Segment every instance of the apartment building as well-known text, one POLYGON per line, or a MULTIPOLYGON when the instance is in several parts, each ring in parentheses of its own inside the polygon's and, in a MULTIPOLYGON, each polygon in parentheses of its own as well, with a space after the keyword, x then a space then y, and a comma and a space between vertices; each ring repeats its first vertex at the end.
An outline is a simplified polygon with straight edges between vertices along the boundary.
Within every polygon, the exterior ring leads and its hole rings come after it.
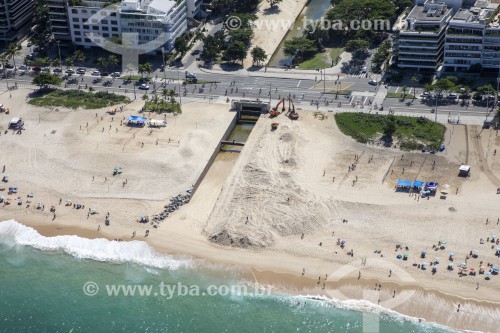
POLYGON ((32 26, 34 7, 35 9, 35 0, 0 0, 0 42, 8 43, 20 39, 23 35, 27 34, 32 26))
POLYGON ((188 26, 188 20, 200 14, 201 0, 123 0, 119 2, 111 0, 73 0, 68 3, 64 0, 49 0, 49 12, 53 34, 56 40, 69 41, 76 45, 87 47, 96 46, 104 41, 102 40, 120 36, 124 33, 128 36, 136 36, 137 40, 131 42, 140 44, 152 43, 157 50, 170 51, 174 46, 174 41, 186 31, 188 26), (94 38, 89 38, 89 33, 93 33, 94 38))
POLYGON ((484 66, 486 68, 496 66, 498 72, 498 53, 500 49, 499 45, 500 39, 495 37, 495 30, 498 34, 498 23, 495 29, 491 22, 497 6, 485 0, 477 0, 473 6, 467 9, 460 9, 454 16, 450 22, 446 32, 444 60, 443 63, 443 71, 448 72, 467 72, 473 69, 481 70, 484 66))
POLYGON ((399 20, 393 29, 393 61, 397 64, 399 68, 423 71, 435 71, 442 60, 444 48, 445 34, 446 28, 453 15, 453 8, 448 6, 446 2, 441 2, 428 0, 421 4, 414 6, 407 16, 399 20))
POLYGON ((500 72, 500 22, 499 5, 491 3, 490 0, 478 0, 474 2, 466 1, 464 5, 454 0, 446 0, 438 2, 428 0, 423 4, 416 5, 406 17, 401 17, 393 30, 393 61, 400 69, 425 70, 444 72, 468 72, 472 71, 493 72, 500 72))

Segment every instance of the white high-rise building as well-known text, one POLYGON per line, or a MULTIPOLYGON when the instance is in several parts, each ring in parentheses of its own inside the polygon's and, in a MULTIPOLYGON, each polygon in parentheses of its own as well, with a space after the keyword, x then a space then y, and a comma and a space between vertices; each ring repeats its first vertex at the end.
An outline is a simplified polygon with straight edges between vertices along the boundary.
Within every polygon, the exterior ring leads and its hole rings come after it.
POLYGON ((88 47, 99 45, 105 39, 118 38, 122 35, 137 36, 136 42, 140 44, 152 43, 155 49, 169 51, 173 49, 175 39, 183 34, 187 29, 187 19, 196 17, 200 12, 200 7, 202 0, 123 0, 119 2, 108 0, 74 0, 68 3, 61 0, 49 0, 49 12, 51 12, 51 24, 55 38, 60 40, 71 39, 73 44, 88 47), (94 33, 93 38, 89 38, 88 33, 94 33))

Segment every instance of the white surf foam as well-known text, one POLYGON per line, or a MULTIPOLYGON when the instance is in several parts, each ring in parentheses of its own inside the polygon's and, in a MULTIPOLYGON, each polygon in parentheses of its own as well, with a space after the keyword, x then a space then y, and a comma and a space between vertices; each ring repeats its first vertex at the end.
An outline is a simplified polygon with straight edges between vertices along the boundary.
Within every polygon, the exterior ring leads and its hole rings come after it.
POLYGON ((183 267, 190 267, 194 262, 187 259, 175 259, 160 253, 156 251, 146 243, 141 241, 120 242, 103 239, 89 239, 71 235, 48 237, 40 235, 35 229, 21 224, 14 220, 0 222, 0 242, 7 244, 29 246, 38 249, 48 251, 61 251, 78 258, 119 263, 126 262, 130 262, 152 267, 173 270, 183 267))

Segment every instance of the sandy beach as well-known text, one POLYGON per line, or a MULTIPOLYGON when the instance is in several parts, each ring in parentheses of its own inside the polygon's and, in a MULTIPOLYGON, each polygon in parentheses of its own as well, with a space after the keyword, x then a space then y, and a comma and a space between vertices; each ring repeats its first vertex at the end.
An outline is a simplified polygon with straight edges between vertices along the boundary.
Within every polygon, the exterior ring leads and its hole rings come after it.
POLYGON ((293 121, 281 115, 273 121, 266 115, 259 119, 241 153, 224 152, 218 155, 190 202, 177 210, 155 228, 150 224, 137 223, 139 216, 159 213, 172 196, 183 193, 195 183, 234 117, 225 104, 185 104, 180 116, 166 115, 167 128, 153 129, 120 126, 120 121, 137 112, 145 102, 137 101, 126 105, 123 112, 112 116, 101 110, 50 110, 26 105, 25 90, 17 90, 9 101, 10 115, 0 114, 3 161, 10 179, 6 186, 17 186, 20 192, 9 197, 23 197, 23 204, 0 205, 0 220, 14 219, 35 228, 43 235, 77 234, 83 237, 129 240, 144 240, 161 252, 191 256, 217 263, 236 265, 247 271, 249 279, 271 284, 285 292, 339 299, 360 298, 407 315, 461 329, 497 332, 500 313, 500 279, 497 275, 486 281, 483 274, 458 276, 458 266, 466 260, 468 267, 500 266, 491 235, 500 236, 497 189, 500 185, 500 162, 494 152, 500 145, 496 131, 473 126, 448 125, 444 142, 447 150, 436 155, 403 152, 396 149, 359 144, 339 132, 331 112, 322 119, 307 111, 300 111, 300 120, 293 121), (442 200, 439 195, 426 199, 394 190, 397 178, 437 182, 449 185, 449 194, 442 200), (22 135, 4 134, 8 120, 15 116, 24 117, 26 129, 22 135), (471 165, 471 178, 458 178, 458 167, 462 162, 471 165), (455 270, 447 271, 451 251, 454 255, 455 270), (66 200, 86 206, 79 210, 65 204, 66 200), (431 273, 430 262, 440 262, 436 274, 431 273), (113 167, 123 167, 122 175, 112 176, 113 167), (32 202, 27 208, 26 195, 35 192, 32 202), (103 224, 108 211, 112 220, 108 227, 103 224), (280 122, 277 130, 270 131, 272 121, 280 122), (401 298, 405 291, 415 291, 410 298, 401 298), (34 208, 39 201, 46 205, 44 210, 34 208), (48 209, 52 204, 56 209, 56 219, 48 209), (88 208, 96 209, 98 214, 88 216, 88 208), (408 253, 406 262, 395 257, 408 253), (425 270, 418 267, 424 261, 429 264, 425 270), (472 250, 478 250, 478 258, 470 256, 472 250), (426 258, 420 258, 422 250, 427 252, 426 258), (346 241, 343 249, 339 244, 340 239, 346 241))

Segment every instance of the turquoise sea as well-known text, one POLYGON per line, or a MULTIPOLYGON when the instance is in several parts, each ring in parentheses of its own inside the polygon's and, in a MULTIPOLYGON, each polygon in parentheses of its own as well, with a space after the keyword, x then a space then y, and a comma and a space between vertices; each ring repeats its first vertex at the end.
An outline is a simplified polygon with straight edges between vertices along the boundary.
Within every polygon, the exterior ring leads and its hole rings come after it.
MULTIPOLYGON (((0 222, 0 332, 220 332, 363 332, 363 313, 354 309, 341 308, 334 303, 315 300, 305 296, 265 295, 245 295, 238 292, 228 292, 232 286, 245 284, 239 279, 237 269, 213 265, 202 261, 174 258, 159 254, 143 242, 114 242, 102 239, 90 240, 73 236, 43 237, 34 230, 12 221, 0 222), (152 286, 150 296, 139 295, 136 288, 133 296, 107 294, 111 285, 152 286), (219 295, 208 296, 209 288, 218 288, 219 295), (180 288, 187 289, 192 295, 184 295, 180 288), (164 286, 163 295, 159 287, 161 282, 164 286), (175 288, 180 291, 169 294, 175 288), (196 292, 206 295, 196 296, 196 292)), ((409 318, 392 314, 381 314, 379 321, 379 331, 384 333, 409 332, 452 332, 443 328, 428 324, 420 324, 409 318)))

